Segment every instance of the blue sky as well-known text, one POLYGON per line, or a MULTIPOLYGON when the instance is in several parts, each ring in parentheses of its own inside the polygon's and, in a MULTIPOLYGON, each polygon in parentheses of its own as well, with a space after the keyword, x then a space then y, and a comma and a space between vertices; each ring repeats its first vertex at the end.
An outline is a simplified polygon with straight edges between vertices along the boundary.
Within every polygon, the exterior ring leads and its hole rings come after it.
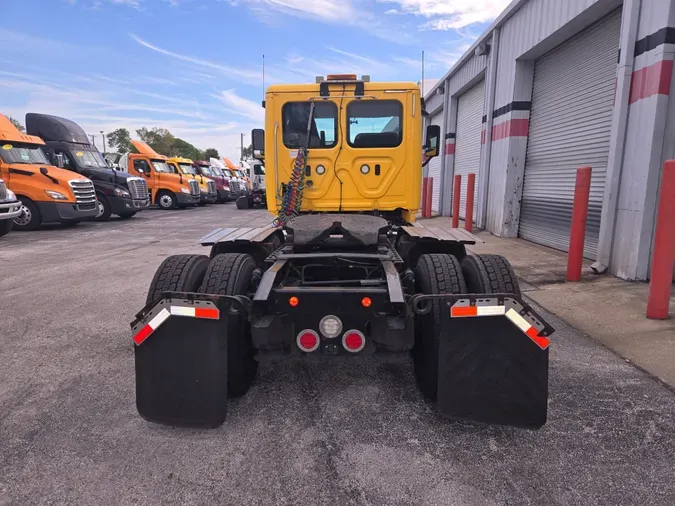
POLYGON ((312 82, 315 76, 330 73, 370 74, 373 80, 420 80, 420 51, 426 52, 426 77, 441 77, 491 22, 508 4, 510 0, 26 0, 4 2, 0 33, 0 112, 24 121, 26 111, 60 115, 78 122, 90 134, 96 134, 100 149, 100 132, 126 126, 131 132, 140 127, 163 127, 201 148, 214 147, 227 157, 237 158, 240 133, 244 133, 247 143, 251 128, 262 126, 262 54, 266 61, 266 84, 285 82, 312 82))

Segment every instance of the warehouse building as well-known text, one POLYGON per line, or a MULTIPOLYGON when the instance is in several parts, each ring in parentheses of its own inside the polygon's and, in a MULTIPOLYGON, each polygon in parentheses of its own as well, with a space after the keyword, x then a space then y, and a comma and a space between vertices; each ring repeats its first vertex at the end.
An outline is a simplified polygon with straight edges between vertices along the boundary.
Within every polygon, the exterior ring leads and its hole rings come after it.
POLYGON ((515 0, 434 87, 426 90, 427 123, 441 125, 446 149, 425 168, 425 174, 433 178, 433 212, 446 216, 452 215, 453 175, 462 174, 460 217, 464 219, 467 173, 476 173, 474 217, 477 225, 501 237, 517 237, 564 251, 568 249, 576 168, 590 165, 593 171, 585 253, 599 273, 608 271, 622 278, 644 280, 649 277, 658 190, 664 160, 675 158, 675 108, 673 68, 675 57, 675 0, 515 0))

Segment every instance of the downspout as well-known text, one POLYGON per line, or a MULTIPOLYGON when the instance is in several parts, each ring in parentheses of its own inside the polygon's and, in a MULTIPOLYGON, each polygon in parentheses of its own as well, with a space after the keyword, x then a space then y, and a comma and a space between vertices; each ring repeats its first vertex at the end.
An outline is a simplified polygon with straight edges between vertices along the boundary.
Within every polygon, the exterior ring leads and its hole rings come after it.
POLYGON ((492 139, 493 113, 496 99, 497 69, 499 48, 500 28, 496 27, 493 31, 488 72, 489 81, 488 86, 489 93, 488 98, 487 109, 486 135, 485 139, 483 169, 481 172, 480 193, 481 211, 478 226, 481 230, 486 228, 489 196, 490 165, 491 163, 492 139))
POLYGON ((441 86, 444 94, 442 139, 441 137, 442 152, 441 178, 439 192, 439 212, 440 216, 451 216, 451 204, 448 197, 452 194, 452 176, 447 172, 453 168, 449 166, 446 148, 447 139, 446 138, 449 128, 450 102, 449 83, 446 79, 441 86), (450 186, 450 194, 446 196, 445 191, 448 186, 450 186))
POLYGON ((617 76, 614 113, 612 121, 611 134, 612 143, 610 147, 601 219, 596 262, 591 267, 595 274, 604 274, 609 267, 616 223, 617 205, 619 196, 630 105, 629 100, 635 58, 634 54, 639 26, 639 20, 642 0, 625 0, 622 15, 622 27, 626 27, 621 36, 619 64, 617 70, 617 76))

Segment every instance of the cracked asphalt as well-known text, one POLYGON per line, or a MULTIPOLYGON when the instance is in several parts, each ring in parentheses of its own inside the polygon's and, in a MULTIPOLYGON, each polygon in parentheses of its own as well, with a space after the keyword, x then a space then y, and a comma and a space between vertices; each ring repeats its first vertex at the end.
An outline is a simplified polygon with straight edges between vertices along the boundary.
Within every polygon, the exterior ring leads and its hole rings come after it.
POLYGON ((539 431, 445 422, 416 390, 411 364, 385 365, 369 359, 330 364, 291 362, 262 366, 252 389, 243 398, 230 402, 228 420, 220 429, 207 431, 168 428, 147 423, 136 414, 134 391, 134 362, 129 323, 141 308, 153 273, 164 257, 173 253, 205 252, 197 240, 215 227, 264 225, 270 218, 265 211, 238 211, 232 204, 180 211, 147 210, 130 220, 83 224, 67 229, 56 227, 29 233, 13 232, 0 240, 0 505, 69 504, 330 505, 675 505, 675 393, 543 310, 542 314, 556 329, 551 350, 549 423, 539 431))

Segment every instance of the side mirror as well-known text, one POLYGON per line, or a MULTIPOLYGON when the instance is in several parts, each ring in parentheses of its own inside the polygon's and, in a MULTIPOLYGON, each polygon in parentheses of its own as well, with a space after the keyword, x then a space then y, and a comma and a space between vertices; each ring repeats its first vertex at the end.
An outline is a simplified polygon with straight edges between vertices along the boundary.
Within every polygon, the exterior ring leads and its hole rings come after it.
POLYGON ((40 173, 45 176, 49 175, 48 174, 48 169, 45 167, 40 167, 40 173))
POLYGON ((439 151, 441 131, 440 126, 436 125, 429 125, 426 132, 425 153, 426 157, 431 158, 435 157, 439 155, 439 151))
POLYGON ((251 134, 252 144, 253 157, 257 159, 264 159, 265 137, 265 133, 263 129, 253 129, 251 134))

